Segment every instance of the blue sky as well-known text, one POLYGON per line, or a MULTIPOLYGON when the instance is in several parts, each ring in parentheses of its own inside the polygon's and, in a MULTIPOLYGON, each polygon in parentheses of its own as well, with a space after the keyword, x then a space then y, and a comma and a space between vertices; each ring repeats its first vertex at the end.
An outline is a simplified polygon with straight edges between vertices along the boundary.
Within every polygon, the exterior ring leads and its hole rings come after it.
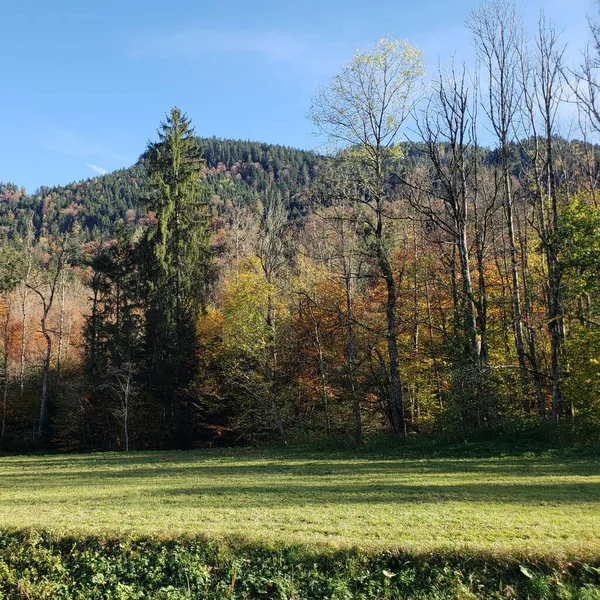
MULTIPOLYGON (((277 1, 131 0, 1 0, 2 47, 0 61, 3 83, 0 93, 0 181, 17 183, 32 191, 41 185, 63 184, 133 164, 155 132, 159 122, 173 105, 179 105, 192 119, 199 135, 237 138, 281 143, 302 148, 317 148, 319 143, 306 116, 313 91, 334 75, 356 50, 371 47, 383 34, 404 38, 425 51, 430 70, 454 55, 461 61, 472 56, 469 35, 462 23, 477 0, 412 0, 281 0, 277 1)), ((526 22, 534 25, 540 5, 556 22, 574 60, 588 38, 586 14, 595 14, 598 6, 590 0, 520 0, 526 22)))

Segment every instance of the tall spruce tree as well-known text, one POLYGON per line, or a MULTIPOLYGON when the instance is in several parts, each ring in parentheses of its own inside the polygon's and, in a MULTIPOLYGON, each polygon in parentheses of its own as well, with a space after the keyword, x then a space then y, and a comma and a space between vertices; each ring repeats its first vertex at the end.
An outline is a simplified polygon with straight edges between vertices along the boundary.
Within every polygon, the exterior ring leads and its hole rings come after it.
POLYGON ((147 341, 149 382, 156 396, 163 402, 167 444, 183 448, 189 443, 190 401, 187 387, 195 372, 196 352, 196 320, 204 307, 211 273, 210 248, 210 221, 207 198, 202 181, 204 163, 198 141, 188 116, 177 108, 173 108, 158 129, 158 142, 149 143, 147 150, 148 170, 152 186, 152 192, 148 208, 156 214, 156 224, 148 230, 145 241, 146 275, 148 286, 147 341))

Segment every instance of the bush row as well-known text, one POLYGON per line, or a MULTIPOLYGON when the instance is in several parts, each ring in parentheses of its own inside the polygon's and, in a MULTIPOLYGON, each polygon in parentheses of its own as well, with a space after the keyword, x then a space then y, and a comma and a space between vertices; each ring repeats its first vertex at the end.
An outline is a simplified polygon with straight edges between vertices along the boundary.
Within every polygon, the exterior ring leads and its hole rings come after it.
POLYGON ((337 550, 325 548, 276 547, 245 543, 239 540, 209 541, 200 538, 167 540, 149 539, 113 539, 60 537, 44 532, 0 532, 0 594, 7 599, 169 599, 316 599, 390 599, 411 598, 428 599, 523 598, 600 599, 600 562, 584 564, 576 562, 554 563, 550 561, 477 556, 472 554, 413 554, 401 552, 364 552, 354 549, 337 550))

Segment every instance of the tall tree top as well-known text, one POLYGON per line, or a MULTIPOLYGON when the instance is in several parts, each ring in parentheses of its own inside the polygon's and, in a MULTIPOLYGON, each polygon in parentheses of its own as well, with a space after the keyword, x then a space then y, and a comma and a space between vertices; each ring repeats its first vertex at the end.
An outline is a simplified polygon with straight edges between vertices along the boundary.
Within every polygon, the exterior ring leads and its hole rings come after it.
POLYGON ((364 52, 356 52, 351 62, 313 97, 310 115, 315 125, 337 148, 347 146, 371 148, 379 152, 395 144, 400 129, 414 100, 424 73, 424 54, 405 40, 384 37, 372 48, 364 52))

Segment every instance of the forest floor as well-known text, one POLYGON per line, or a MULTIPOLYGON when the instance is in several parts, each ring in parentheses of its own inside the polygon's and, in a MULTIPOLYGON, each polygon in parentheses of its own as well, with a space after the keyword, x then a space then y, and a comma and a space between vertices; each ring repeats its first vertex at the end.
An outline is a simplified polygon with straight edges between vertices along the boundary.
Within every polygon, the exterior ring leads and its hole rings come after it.
POLYGON ((600 556, 600 457, 556 453, 464 458, 444 457, 398 457, 392 453, 312 452, 237 449, 178 452, 151 452, 0 457, 0 529, 11 530, 34 529, 54 532, 59 535, 146 536, 169 538, 176 536, 238 537, 253 542, 319 545, 428 552, 450 550, 530 557, 596 559, 600 556))

